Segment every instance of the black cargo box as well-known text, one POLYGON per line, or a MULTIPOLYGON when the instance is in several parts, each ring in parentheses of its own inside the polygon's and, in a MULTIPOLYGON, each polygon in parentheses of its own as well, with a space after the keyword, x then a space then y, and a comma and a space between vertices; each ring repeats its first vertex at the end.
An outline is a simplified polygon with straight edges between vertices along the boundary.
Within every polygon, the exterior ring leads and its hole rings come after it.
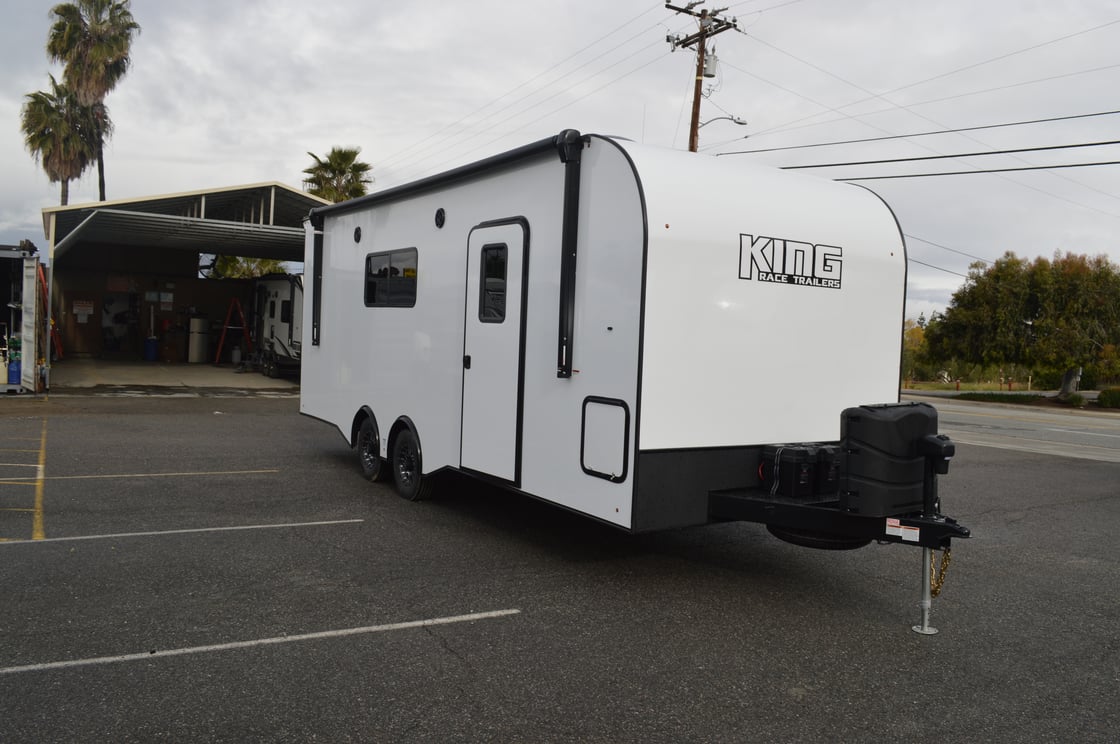
POLYGON ((841 430, 840 502, 842 508, 861 515, 885 517, 920 512, 923 506, 923 488, 926 460, 920 449, 925 436, 937 433, 937 410, 924 402, 860 406, 847 409, 842 413, 841 430))
POLYGON ((759 472, 762 487, 770 496, 794 499, 809 499, 813 494, 814 490, 817 455, 816 448, 805 444, 776 444, 763 446, 759 472))

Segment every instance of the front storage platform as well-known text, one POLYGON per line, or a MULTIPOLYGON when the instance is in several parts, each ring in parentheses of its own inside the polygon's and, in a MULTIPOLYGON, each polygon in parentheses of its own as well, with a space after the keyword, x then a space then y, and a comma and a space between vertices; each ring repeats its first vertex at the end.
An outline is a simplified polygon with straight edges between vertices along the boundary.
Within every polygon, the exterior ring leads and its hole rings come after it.
POLYGON ((758 466, 758 482, 734 488, 714 488, 707 494, 710 519, 751 521, 765 524, 776 536, 800 545, 834 549, 857 548, 874 541, 906 543, 934 549, 948 549, 953 537, 969 537, 969 530, 941 514, 935 476, 946 473, 955 449, 948 437, 937 434, 937 412, 926 403, 899 403, 848 408, 841 415, 841 441, 837 443, 793 443, 762 446, 758 466))

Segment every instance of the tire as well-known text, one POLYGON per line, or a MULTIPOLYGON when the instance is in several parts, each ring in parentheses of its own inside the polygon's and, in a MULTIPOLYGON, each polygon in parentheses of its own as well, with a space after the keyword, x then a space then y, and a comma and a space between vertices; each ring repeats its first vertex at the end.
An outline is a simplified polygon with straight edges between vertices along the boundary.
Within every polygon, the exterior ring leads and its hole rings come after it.
POLYGON ((419 501, 432 497, 432 479, 423 475, 421 451, 417 437, 410 429, 404 429, 395 438, 392 449, 392 467, 395 486, 398 493, 401 497, 411 501, 419 501))
POLYGON ((850 550, 862 548, 870 543, 870 539, 850 537, 813 531, 767 525, 767 530, 776 537, 786 542, 803 547, 826 550, 850 550))
POLYGON ((363 477, 372 481, 378 480, 381 476, 383 471, 381 458, 379 456, 379 438, 371 419, 367 417, 362 420, 356 439, 355 448, 363 477))

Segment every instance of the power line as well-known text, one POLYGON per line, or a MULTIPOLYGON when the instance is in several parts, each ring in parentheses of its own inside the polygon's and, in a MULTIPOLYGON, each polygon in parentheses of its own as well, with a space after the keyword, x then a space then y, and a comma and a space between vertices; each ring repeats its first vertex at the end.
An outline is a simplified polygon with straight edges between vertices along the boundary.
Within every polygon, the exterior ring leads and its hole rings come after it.
MULTIPOLYGON (((671 52, 665 51, 657 56, 610 80, 585 94, 581 95, 550 110, 538 117, 506 131, 494 138, 469 150, 460 153, 460 157, 466 157, 542 120, 598 92, 619 82, 629 76, 668 56, 671 52)), ((595 77, 596 73, 566 88, 556 92, 543 101, 525 108, 511 115, 511 119, 520 116, 554 98, 595 77)), ((663 42, 657 41, 650 44, 620 61, 625 61, 663 42)), ((483 134, 477 133, 468 137, 457 144, 462 144, 483 134)), ((430 172, 438 169, 430 168, 423 172, 430 172)))
POLYGON ((967 275, 930 264, 908 257, 906 261, 914 263, 957 276, 967 279, 969 278, 967 275))
MULTIPOLYGON (((756 40, 796 60, 836 79, 848 85, 868 93, 871 97, 863 100, 870 100, 874 98, 879 98, 896 108, 917 116, 938 126, 945 127, 943 123, 923 114, 916 112, 909 106, 897 104, 885 96, 920 83, 914 83, 884 94, 878 94, 841 77, 825 69, 789 53, 754 36, 756 40)), ((1089 29, 1035 45, 1022 50, 1004 55, 1004 57, 1011 56, 1059 41, 1077 36, 1090 31, 1106 27, 1120 22, 1120 20, 1116 20, 1089 29)), ((1054 173, 1055 177, 1062 179, 1105 196, 1112 199, 1120 199, 1120 197, 1084 183, 1065 175, 1054 173)), ((1061 197, 1045 190, 1034 186, 1025 186, 1031 189, 1050 196, 1068 201, 1065 197, 1061 197)), ((882 132, 887 132, 883 129, 872 125, 858 117, 850 117, 855 119, 867 126, 877 129, 882 132)), ((968 139, 986 147, 991 147, 986 143, 969 135, 963 135, 968 139)), ((927 146, 915 143, 928 150, 940 154, 937 150, 927 146)), ((1012 155, 1018 160, 1025 163, 1029 162, 1022 158, 1012 155)), ((1004 176, 1000 176, 1014 183, 1016 181, 1004 176)), ((1090 209, 1096 208, 1080 205, 1090 209)))
MULTIPOLYGON (((838 109, 826 105, 785 87, 761 77, 755 74, 737 67, 724 61, 723 64, 728 67, 735 69, 749 76, 811 102, 823 108, 827 108, 831 110, 845 118, 855 121, 871 128, 890 135, 891 133, 882 128, 861 120, 859 117, 848 114, 838 109)), ((1054 193, 1033 185, 1019 182, 1005 176, 1000 176, 1021 188, 1024 188, 1087 210, 1113 217, 1118 217, 1116 214, 1100 208, 1082 203, 1054 193)), ((1057 176, 1112 199, 1118 198, 1117 196, 1066 177, 1055 174, 1057 176)), ((938 152, 930 147, 922 145, 918 145, 932 152, 938 152)), ((726 142, 716 144, 711 147, 719 147, 729 144, 726 142)), ((877 111, 861 115, 863 116, 881 112, 877 111)), ((939 125, 941 124, 929 118, 929 120, 939 125)), ((771 129, 763 132, 764 133, 771 132, 775 129, 771 129)), ((973 139, 980 144, 987 144, 977 140, 973 139)), ((883 109, 887 112, 895 109, 883 109)), ((911 111, 912 114, 918 115, 911 111)))
POLYGON ((990 265, 993 261, 971 254, 922 238, 909 234, 904 234, 905 237, 914 240, 948 251, 970 258, 977 260, 990 265))
POLYGON ((1100 112, 1054 117, 986 125, 903 134, 838 141, 816 143, 718 153, 715 156, 743 154, 755 154, 791 150, 865 143, 919 137, 939 135, 1036 124, 1120 114, 1120 109, 1100 112))
MULTIPOLYGON (((559 68, 611 36, 634 23, 644 16, 659 8, 651 7, 546 69, 498 97, 426 137, 381 160, 380 166, 396 161, 416 148, 443 133, 456 127, 471 118, 559 68)), ((476 126, 494 117, 499 113, 539 92, 542 88, 537 88, 499 110, 491 113, 479 121, 475 122, 476 126)), ((418 151, 424 152, 462 132, 457 131, 418 151)), ((580 70, 609 52, 605 52, 576 68, 572 72, 580 70)), ((646 29, 622 42, 623 46, 651 29, 646 29)))
MULTIPOLYGON (((875 94, 841 105, 842 109, 880 98, 930 82, 976 68, 1049 45, 1063 41, 1119 23, 1120 19, 1059 37, 968 65, 892 89, 880 94, 875 94)), ((813 114, 764 131, 757 134, 768 133, 819 115, 813 114)))
POLYGON ((1012 172, 1075 168, 1116 165, 1120 165, 1120 161, 1100 161, 1098 162, 1062 164, 988 169, 961 171, 906 174, 880 176, 837 178, 832 180, 841 181, 858 181, 947 176, 988 174, 1012 172))
MULTIPOLYGON (((1003 91, 1012 88, 1053 81, 1118 68, 1120 64, 1114 64, 1039 78, 978 90, 910 103, 910 108, 950 101, 971 96, 1003 91)), ((796 127, 783 125, 755 133, 755 137, 771 134, 789 132, 812 127, 822 126, 846 119, 856 119, 893 111, 898 107, 882 108, 862 113, 857 116, 844 113, 836 108, 829 107, 800 94, 772 83, 764 78, 753 76, 760 80, 836 113, 841 114, 841 118, 829 119, 796 127)), ((803 121, 819 114, 815 114, 796 121, 803 121)))
MULTIPOLYGON (((748 11, 745 15, 759 15, 763 13, 793 4, 803 1, 801 0, 786 0, 786 1, 764 8, 752 11, 748 11)), ((760 0, 744 0, 743 2, 733 3, 726 9, 730 10, 753 2, 757 2, 760 0)))
POLYGON ((1090 147, 1107 146, 1120 144, 1120 140, 1113 140, 1088 143, 1082 143, 997 150, 926 156, 831 163, 784 166, 780 168, 790 170, 823 168, 878 164, 900 163, 921 161, 997 155, 1005 155, 1017 153, 1049 151, 1090 147))
MULTIPOLYGON (((523 116, 556 98, 599 76, 603 70, 592 72, 562 89, 549 91, 545 87, 540 87, 471 123, 468 128, 451 134, 413 154, 409 165, 422 175, 439 170, 440 166, 425 166, 421 164, 441 157, 442 153, 453 147, 459 148, 471 141, 483 136, 494 133, 493 129, 481 130, 481 125, 508 110, 541 94, 547 96, 502 117, 502 122, 508 126, 513 120, 523 116), (449 140, 457 140, 448 144, 441 144, 449 140)), ((462 158, 527 127, 617 82, 667 56, 666 52, 634 69, 612 78, 590 92, 551 110, 547 113, 512 129, 506 129, 503 134, 465 152, 457 152, 456 157, 462 158)), ((663 23, 658 23, 635 34, 614 48, 601 54, 564 73, 568 78, 605 56, 617 52, 623 47, 663 23)), ((653 47, 658 46, 661 42, 655 40, 610 65, 614 67, 635 57, 653 47)), ((644 13, 619 27, 616 31, 636 21, 644 13)), ((507 96, 503 96, 491 103, 496 103, 507 96)), ((570 55, 569 60, 577 55, 570 55)))

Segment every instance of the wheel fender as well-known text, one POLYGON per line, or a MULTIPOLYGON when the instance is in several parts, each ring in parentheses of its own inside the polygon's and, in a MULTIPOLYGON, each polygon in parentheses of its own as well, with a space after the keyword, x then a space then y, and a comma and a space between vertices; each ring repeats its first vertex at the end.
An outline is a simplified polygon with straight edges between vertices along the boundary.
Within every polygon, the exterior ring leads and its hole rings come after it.
POLYGON ((394 424, 390 433, 386 451, 391 457, 392 449, 396 439, 400 432, 406 430, 410 431, 413 436, 418 454, 420 455, 421 464, 422 468, 424 464, 423 451, 423 445, 417 429, 413 421, 407 416, 400 416, 394 424))
POLYGON ((375 415, 369 406, 362 406, 355 415, 352 423, 349 441, 351 447, 357 446, 357 436, 363 420, 368 418, 371 422, 373 426, 375 435, 380 444, 381 440, 380 429, 375 415))

